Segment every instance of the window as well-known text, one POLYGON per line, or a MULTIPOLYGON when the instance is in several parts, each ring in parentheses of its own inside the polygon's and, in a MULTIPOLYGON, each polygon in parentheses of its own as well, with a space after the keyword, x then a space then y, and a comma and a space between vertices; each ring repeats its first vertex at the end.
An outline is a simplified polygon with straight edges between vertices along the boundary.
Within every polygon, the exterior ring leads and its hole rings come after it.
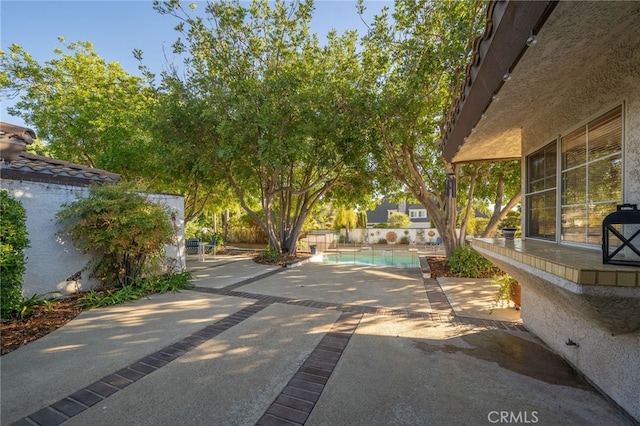
POLYGON ((527 211, 526 213, 526 236, 552 240, 556 240, 556 201, 557 161, 557 141, 554 141, 526 158, 526 171, 528 179, 526 198, 527 211))
POLYGON ((427 214, 426 209, 409 209, 409 217, 412 219, 422 218, 426 218, 427 216, 427 214))
POLYGON ((561 221, 562 225, 561 240, 565 241, 594 244, 601 244, 602 231, 601 226, 605 216, 616 210, 616 206, 622 202, 622 108, 619 107, 565 136, 561 139, 562 155, 562 190, 561 221))
POLYGON ((616 210, 616 205, 622 204, 622 107, 620 106, 555 141, 526 157, 526 237, 601 245, 602 223, 605 216, 616 210), (557 229, 557 222, 562 227, 557 229))

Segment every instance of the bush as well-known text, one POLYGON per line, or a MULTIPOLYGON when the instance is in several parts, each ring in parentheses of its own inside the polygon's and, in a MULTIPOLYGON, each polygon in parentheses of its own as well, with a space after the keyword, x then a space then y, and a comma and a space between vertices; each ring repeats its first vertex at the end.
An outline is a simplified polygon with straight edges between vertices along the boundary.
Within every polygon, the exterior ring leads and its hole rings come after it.
POLYGON ((80 306, 84 309, 90 309, 119 304, 139 299, 153 293, 178 292, 182 289, 194 286, 188 281, 191 277, 189 272, 183 272, 181 273, 172 273, 162 276, 153 277, 149 279, 140 279, 133 285, 124 285, 119 289, 101 292, 91 290, 83 294, 80 300, 80 306))
POLYGON ((406 245, 411 243, 410 238, 408 236, 404 236, 402 237, 401 237, 398 243, 399 244, 404 244, 406 245))
POLYGON ((494 277, 492 284, 498 285, 498 290, 496 296, 494 300, 497 303, 510 301, 516 293, 516 288, 519 284, 517 280, 507 274, 502 274, 494 277))
POLYGON ((26 225, 26 213, 20 202, 11 198, 6 191, 0 191, 0 282, 1 318, 9 318, 23 310, 22 277, 26 269, 26 261, 23 250, 30 246, 26 225))
POLYGON ((448 266, 453 273, 459 276, 471 278, 480 278, 493 276, 498 270, 490 261, 486 259, 469 245, 465 245, 455 249, 451 257, 447 259, 448 266))
POLYGON ((473 233, 475 235, 480 235, 484 232, 488 225, 490 220, 487 218, 477 217, 479 218, 475 218, 474 228, 473 233))
POLYGON ((380 238, 377 242, 377 244, 388 244, 388 241, 384 238, 380 238))
POLYGON ((260 263, 276 263, 280 261, 282 257, 278 251, 272 248, 269 248, 263 251, 258 255, 256 260, 260 263))
POLYGON ((411 224, 410 218, 407 214, 403 213, 396 212, 391 214, 388 223, 390 228, 409 228, 411 224))
POLYGON ((123 182, 116 184, 90 186, 88 197, 78 199, 72 203, 63 205, 63 209, 57 213, 58 223, 63 225, 62 232, 69 234, 75 246, 86 252, 95 250, 100 256, 90 264, 92 275, 105 284, 120 287, 127 285, 136 285, 138 278, 150 273, 164 254, 164 245, 173 242, 175 228, 170 218, 172 213, 162 206, 148 200, 139 193, 139 189, 127 183, 123 182))

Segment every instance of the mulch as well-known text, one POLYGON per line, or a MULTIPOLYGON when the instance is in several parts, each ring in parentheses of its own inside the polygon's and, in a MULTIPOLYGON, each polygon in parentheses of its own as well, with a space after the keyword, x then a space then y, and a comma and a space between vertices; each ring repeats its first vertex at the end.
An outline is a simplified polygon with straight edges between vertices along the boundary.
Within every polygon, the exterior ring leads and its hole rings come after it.
POLYGON ((79 305, 78 296, 74 296, 69 298, 53 301, 50 307, 42 305, 33 307, 33 314, 27 318, 19 319, 2 320, 0 324, 0 338, 1 342, 0 355, 4 355, 28 343, 36 340, 52 332, 66 324, 83 311, 79 305))

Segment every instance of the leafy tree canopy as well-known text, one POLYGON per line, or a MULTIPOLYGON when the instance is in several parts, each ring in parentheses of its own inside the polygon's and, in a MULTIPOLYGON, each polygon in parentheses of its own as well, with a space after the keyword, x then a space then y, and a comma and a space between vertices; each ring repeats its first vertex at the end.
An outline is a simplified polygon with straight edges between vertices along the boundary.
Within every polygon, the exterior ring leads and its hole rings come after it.
POLYGON ((439 147, 440 127, 464 77, 473 38, 482 28, 482 3, 447 0, 438 1, 422 0, 395 1, 395 7, 391 20, 388 11, 377 16, 363 42, 362 66, 366 76, 370 129, 368 142, 378 170, 377 178, 391 187, 403 186, 424 206, 443 239, 447 254, 451 254, 460 241, 456 234, 457 208, 453 180, 458 174, 459 166, 444 163, 439 147))
POLYGON ((176 1, 156 2, 158 12, 175 16, 180 21, 176 28, 183 36, 174 45, 175 53, 188 54, 183 78, 175 73, 165 73, 162 83, 167 92, 166 113, 174 132, 181 132, 195 142, 194 155, 205 160, 204 168, 214 168, 222 173, 244 208, 264 230, 273 249, 281 253, 295 253, 297 238, 306 218, 317 203, 342 197, 363 198, 369 191, 370 181, 366 173, 371 165, 362 138, 366 127, 361 119, 364 100, 359 94, 363 74, 357 56, 357 37, 355 32, 330 33, 323 46, 309 28, 313 7, 312 1, 292 2, 259 0, 246 7, 235 1, 224 1, 207 4, 204 17, 191 14, 176 1))
POLYGON ((57 57, 41 65, 33 57, 16 44, 11 45, 8 52, 0 51, 0 94, 4 97, 20 96, 20 100, 7 110, 37 129, 39 137, 49 142, 49 149, 53 157, 129 175, 136 175, 144 162, 146 138, 144 120, 153 101, 153 94, 142 78, 130 75, 117 63, 108 63, 95 52, 90 42, 75 42, 66 44, 63 38, 59 38, 63 47, 55 50, 57 57))
POLYGON ((411 221, 408 215, 404 213, 394 212, 389 218, 388 222, 388 226, 392 228, 409 228, 411 224, 411 221))

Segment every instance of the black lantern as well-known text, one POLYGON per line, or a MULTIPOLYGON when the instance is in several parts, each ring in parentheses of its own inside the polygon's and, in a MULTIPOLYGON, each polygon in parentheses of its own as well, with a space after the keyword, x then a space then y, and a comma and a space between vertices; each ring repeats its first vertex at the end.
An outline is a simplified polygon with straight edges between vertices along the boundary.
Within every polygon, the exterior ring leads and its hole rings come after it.
POLYGON ((612 264, 636 266, 640 266, 640 249, 634 245, 640 243, 640 238, 634 243, 634 239, 640 235, 640 211, 637 210, 637 204, 624 204, 617 206, 617 210, 604 218, 602 228, 602 236, 603 240, 602 247, 604 264, 612 264))

